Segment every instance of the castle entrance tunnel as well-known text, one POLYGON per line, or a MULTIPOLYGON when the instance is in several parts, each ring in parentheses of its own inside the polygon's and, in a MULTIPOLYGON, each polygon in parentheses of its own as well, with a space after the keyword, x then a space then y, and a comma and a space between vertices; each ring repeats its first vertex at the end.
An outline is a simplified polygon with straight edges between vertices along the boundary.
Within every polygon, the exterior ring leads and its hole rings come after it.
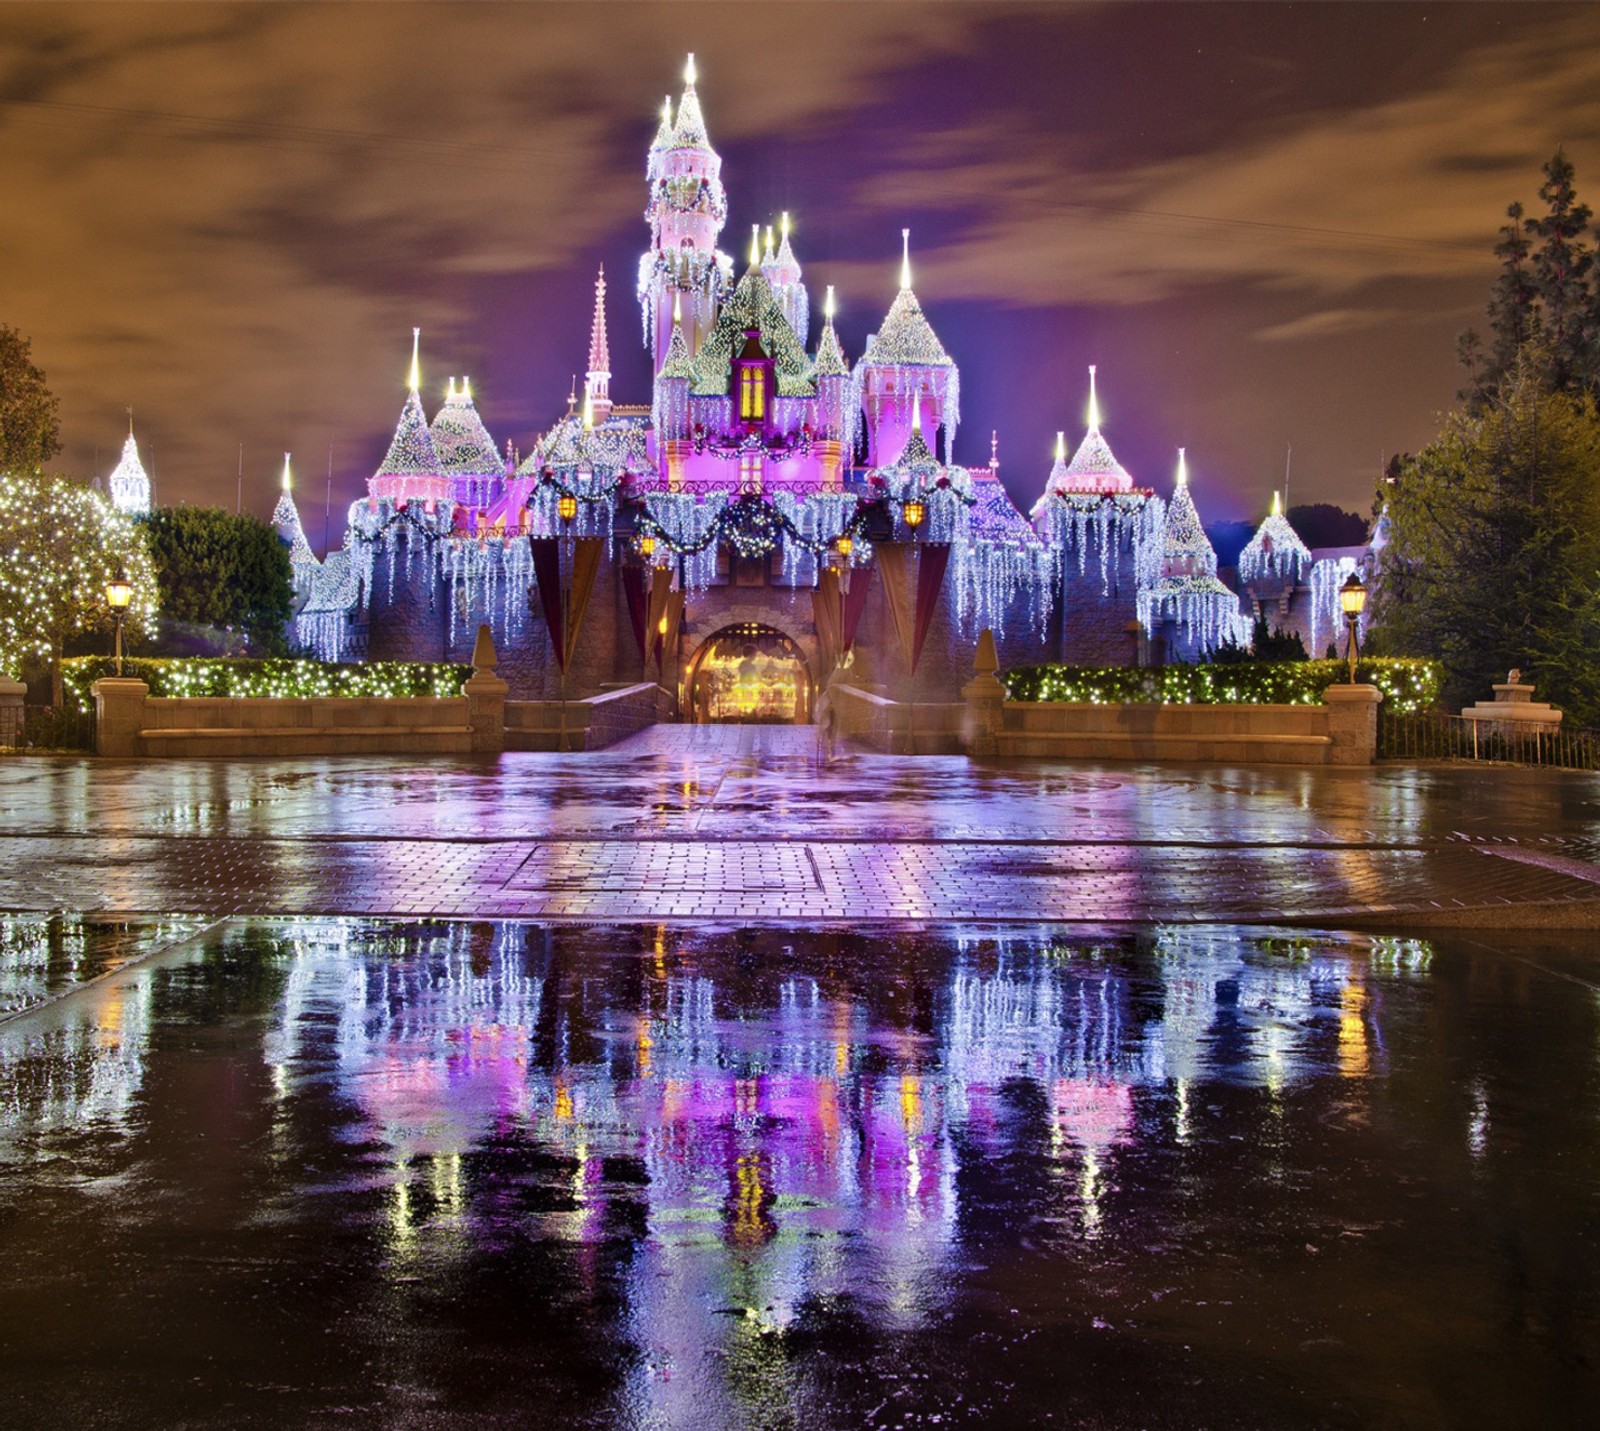
POLYGON ((688 718, 695 723, 721 722, 771 724, 805 723, 810 719, 812 681, 804 655, 796 642, 774 627, 754 623, 744 623, 722 627, 707 638, 692 659, 687 686, 689 701, 688 718))

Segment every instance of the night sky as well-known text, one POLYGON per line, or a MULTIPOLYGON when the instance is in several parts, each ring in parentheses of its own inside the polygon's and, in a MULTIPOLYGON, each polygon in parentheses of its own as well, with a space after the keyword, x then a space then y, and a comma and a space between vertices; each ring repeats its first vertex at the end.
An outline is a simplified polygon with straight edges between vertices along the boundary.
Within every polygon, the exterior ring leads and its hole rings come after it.
POLYGON ((64 471, 90 477, 113 466, 131 404, 161 502, 233 503, 241 442, 247 508, 269 512, 284 451, 293 450, 307 530, 319 546, 330 442, 336 513, 380 460, 403 395, 412 324, 420 324, 429 412, 452 374, 469 373, 491 433, 524 449, 563 409, 570 375, 584 368, 594 269, 606 263, 616 400, 649 400, 633 277, 643 243, 644 157, 663 95, 678 92, 685 51, 697 52, 702 102, 731 203, 723 247, 742 255, 750 224, 789 209, 814 308, 833 282, 852 360, 895 294, 901 226, 912 228, 914 287, 964 380, 957 460, 983 462, 997 428, 1004 477, 1024 508, 1043 487, 1055 430, 1082 437, 1087 363, 1098 363, 1107 438, 1138 481, 1167 492, 1180 443, 1206 520, 1259 516, 1293 446, 1291 501, 1333 500, 1365 512, 1383 456, 1424 444, 1463 380, 1453 355, 1459 330, 1480 320, 1506 203, 1535 200, 1541 162, 1564 143, 1590 200, 1600 199, 1600 10, 1529 5, 591 5, 10 5, 0 8, 0 319, 25 332, 62 403, 64 471))

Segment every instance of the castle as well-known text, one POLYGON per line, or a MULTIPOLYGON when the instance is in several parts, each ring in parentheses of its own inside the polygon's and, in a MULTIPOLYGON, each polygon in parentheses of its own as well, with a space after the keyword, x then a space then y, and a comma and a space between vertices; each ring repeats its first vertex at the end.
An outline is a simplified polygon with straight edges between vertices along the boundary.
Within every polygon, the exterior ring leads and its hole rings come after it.
POLYGON ((1337 590, 1279 515, 1268 518, 1241 562, 1246 601, 1223 584, 1189 489, 1182 452, 1170 500, 1136 484, 1104 439, 1091 367, 1088 432, 1069 459, 1063 435, 1039 499, 1025 518, 1002 486, 994 441, 986 465, 961 466, 952 459, 960 421, 960 368, 941 342, 913 290, 908 239, 895 292, 882 322, 852 364, 835 331, 831 288, 812 344, 812 301, 788 226, 753 228, 741 275, 720 243, 729 203, 701 109, 691 55, 680 99, 666 102, 646 159, 647 246, 635 286, 654 375, 647 405, 613 401, 604 270, 597 281, 584 389, 523 457, 494 443, 462 379, 430 421, 422 405, 418 336, 414 331, 409 390, 387 451, 350 511, 342 544, 319 561, 302 531, 287 468, 274 522, 292 549, 298 641, 326 658, 467 662, 479 623, 488 623, 514 696, 583 696, 646 679, 661 682, 687 719, 804 720, 829 673, 847 663, 853 680, 895 698, 949 699, 969 673, 977 633, 993 629, 1004 666, 1047 660, 1096 665, 1195 658, 1225 642, 1248 640, 1252 607, 1294 627, 1320 598, 1336 632, 1337 590))

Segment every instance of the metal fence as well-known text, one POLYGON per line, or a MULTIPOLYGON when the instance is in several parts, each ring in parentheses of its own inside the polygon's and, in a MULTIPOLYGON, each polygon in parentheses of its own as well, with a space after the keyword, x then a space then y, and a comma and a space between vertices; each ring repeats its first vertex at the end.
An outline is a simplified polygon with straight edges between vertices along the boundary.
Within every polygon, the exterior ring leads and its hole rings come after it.
POLYGON ((17 754, 68 751, 93 751, 95 747, 95 723, 93 711, 25 705, 20 707, 0 708, 0 754, 17 754))
POLYGON ((1508 722, 1471 719, 1437 712, 1395 713, 1380 711, 1378 729, 1378 756, 1385 759, 1485 761, 1587 770, 1600 770, 1600 732, 1583 728, 1518 730, 1508 722))

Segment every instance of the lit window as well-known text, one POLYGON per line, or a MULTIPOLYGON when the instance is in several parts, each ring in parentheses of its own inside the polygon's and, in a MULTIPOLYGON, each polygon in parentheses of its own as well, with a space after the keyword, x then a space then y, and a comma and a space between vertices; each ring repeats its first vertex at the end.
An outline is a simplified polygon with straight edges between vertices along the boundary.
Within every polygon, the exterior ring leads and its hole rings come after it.
POLYGON ((740 417, 746 421, 759 421, 763 419, 765 392, 762 369, 750 366, 740 369, 740 417))

